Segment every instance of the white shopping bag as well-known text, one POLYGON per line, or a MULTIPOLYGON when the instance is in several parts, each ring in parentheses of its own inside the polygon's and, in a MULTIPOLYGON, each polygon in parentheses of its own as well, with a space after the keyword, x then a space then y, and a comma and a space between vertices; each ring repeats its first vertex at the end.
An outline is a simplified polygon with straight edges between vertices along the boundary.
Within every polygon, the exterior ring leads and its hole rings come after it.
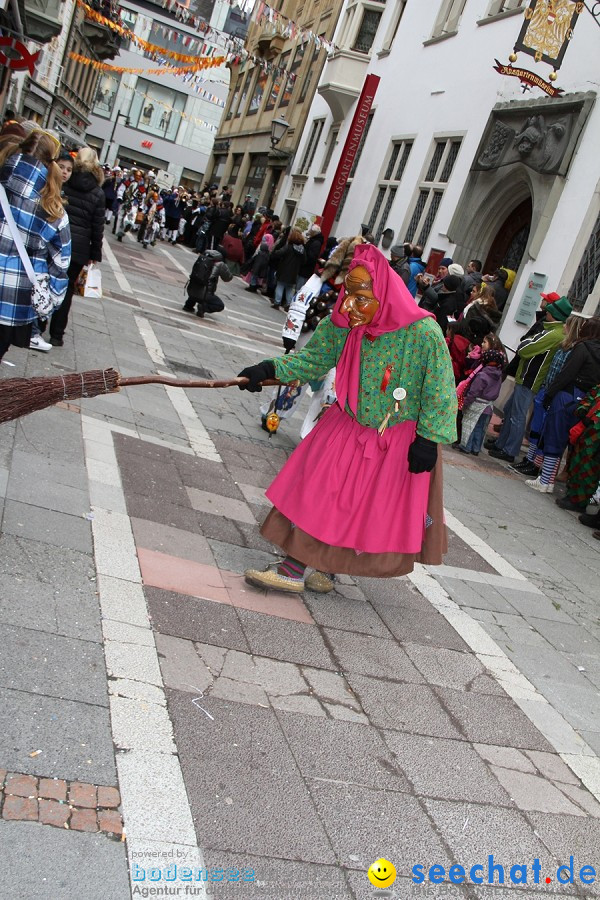
POLYGON ((290 308, 282 332, 282 337, 297 341, 302 331, 302 326, 306 317, 307 310, 312 300, 320 291, 322 287, 322 281, 320 277, 314 273, 295 295, 290 305, 290 308))
POLYGON ((101 270, 97 264, 91 263, 88 267, 83 296, 86 298, 92 298, 97 299, 102 298, 101 270))

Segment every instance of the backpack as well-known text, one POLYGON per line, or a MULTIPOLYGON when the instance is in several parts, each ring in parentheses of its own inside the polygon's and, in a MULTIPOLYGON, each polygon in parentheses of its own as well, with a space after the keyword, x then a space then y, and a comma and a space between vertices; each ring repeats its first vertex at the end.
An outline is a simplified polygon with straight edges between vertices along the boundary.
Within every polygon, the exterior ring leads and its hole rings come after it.
POLYGON ((211 274, 216 260, 201 254, 197 258, 194 264, 186 287, 188 295, 191 299, 203 300, 206 294, 211 274))

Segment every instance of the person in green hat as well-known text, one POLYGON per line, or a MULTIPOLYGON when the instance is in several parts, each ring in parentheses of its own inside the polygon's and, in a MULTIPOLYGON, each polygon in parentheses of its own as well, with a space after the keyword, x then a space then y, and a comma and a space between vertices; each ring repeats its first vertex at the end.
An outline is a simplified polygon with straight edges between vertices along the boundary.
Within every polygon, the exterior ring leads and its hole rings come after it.
POLYGON ((564 337, 564 324, 572 311, 572 306, 567 297, 562 297, 546 307, 542 331, 522 340, 517 350, 519 362, 515 378, 515 388, 504 409, 504 422, 496 440, 488 441, 485 446, 491 457, 512 463, 520 450, 525 432, 528 412, 535 396, 543 383, 553 357, 564 337))

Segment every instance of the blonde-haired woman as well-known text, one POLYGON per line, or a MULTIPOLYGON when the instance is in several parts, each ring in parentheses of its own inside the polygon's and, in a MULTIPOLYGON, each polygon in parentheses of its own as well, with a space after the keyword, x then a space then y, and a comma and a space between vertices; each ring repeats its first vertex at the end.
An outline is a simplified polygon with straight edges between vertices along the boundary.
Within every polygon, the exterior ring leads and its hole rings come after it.
POLYGON ((100 166, 95 150, 85 147, 78 151, 74 161, 73 173, 64 187, 71 230, 72 248, 72 256, 68 274, 69 282, 64 301, 60 308, 54 314, 50 322, 50 343, 54 346, 63 346, 63 339, 67 324, 76 282, 84 266, 92 262, 99 263, 102 259, 102 245, 105 221, 105 195, 103 190, 104 174, 100 166))
MULTIPOLYGON (((47 274, 49 278, 49 289, 57 307, 63 299, 68 283, 67 273, 71 254, 69 221, 61 199, 62 181, 61 173, 55 161, 60 152, 60 142, 50 133, 34 129, 22 140, 4 144, 0 152, 0 181, 4 186, 13 216, 36 274, 47 274)), ((10 227, 0 207, 0 343, 0 360, 11 345, 28 348, 31 342, 32 325, 38 317, 31 304, 32 286, 15 245, 10 227)))

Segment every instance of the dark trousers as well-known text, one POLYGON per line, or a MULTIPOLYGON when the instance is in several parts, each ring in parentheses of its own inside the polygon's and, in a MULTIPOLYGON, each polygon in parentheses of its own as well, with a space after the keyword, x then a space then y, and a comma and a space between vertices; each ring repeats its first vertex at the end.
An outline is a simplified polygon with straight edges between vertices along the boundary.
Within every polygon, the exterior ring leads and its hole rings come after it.
POLYGON ((73 261, 69 264, 68 275, 68 285, 66 293, 61 306, 53 312, 50 322, 50 336, 58 340, 62 340, 66 329, 76 282, 80 274, 84 264, 73 261))

